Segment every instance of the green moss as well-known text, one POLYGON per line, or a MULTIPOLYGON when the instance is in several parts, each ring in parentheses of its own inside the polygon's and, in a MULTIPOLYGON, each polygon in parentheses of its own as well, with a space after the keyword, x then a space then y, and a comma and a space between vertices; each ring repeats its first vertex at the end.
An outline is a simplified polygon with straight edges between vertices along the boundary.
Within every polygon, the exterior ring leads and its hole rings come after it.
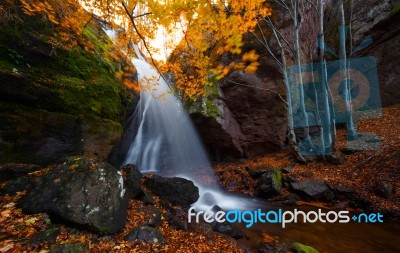
POLYGON ((284 244, 279 247, 277 252, 280 253, 292 252, 297 253, 320 253, 316 249, 310 246, 304 245, 300 243, 294 242, 290 243, 288 243, 284 244))

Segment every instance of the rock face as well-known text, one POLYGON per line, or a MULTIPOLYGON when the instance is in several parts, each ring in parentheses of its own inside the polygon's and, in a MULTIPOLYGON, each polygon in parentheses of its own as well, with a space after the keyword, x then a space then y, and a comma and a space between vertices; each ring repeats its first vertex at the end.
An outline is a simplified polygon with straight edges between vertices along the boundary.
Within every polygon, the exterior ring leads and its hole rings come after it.
POLYGON ((287 125, 286 115, 283 103, 275 92, 277 92, 277 87, 275 82, 271 81, 263 81, 258 76, 240 71, 235 71, 226 78, 221 81, 220 86, 223 93, 223 97, 225 102, 235 116, 236 120, 241 127, 241 131, 246 138, 242 144, 249 156, 253 156, 268 152, 279 150, 281 148, 286 137, 287 125))
MULTIPOLYGON (((11 2, 3 2, 1 8, 13 10, 14 21, 0 18, 0 46, 0 163, 16 162, 46 165, 57 163, 70 156, 81 155, 106 159, 114 145, 120 140, 123 130, 121 124, 125 119, 126 109, 130 103, 134 104, 138 97, 127 91, 121 79, 116 78, 115 74, 129 64, 96 22, 90 21, 82 32, 70 37, 75 42, 64 43, 57 32, 48 28, 53 26, 48 19, 42 19, 24 14, 21 5, 11 2), (105 48, 119 59, 112 59, 105 54, 105 48)), ((63 9, 74 12, 80 6, 70 2, 63 4, 63 9)), ((133 78, 134 72, 128 75, 133 78)))
POLYGON ((23 209, 24 212, 31 213, 47 212, 51 218, 57 219, 77 225, 81 226, 101 234, 108 234, 116 232, 122 229, 126 221, 128 200, 126 196, 126 189, 123 183, 123 179, 116 169, 106 163, 79 157, 68 160, 63 164, 56 166, 47 174, 41 177, 38 184, 20 200, 19 204, 23 209))
POLYGON ((199 199, 199 189, 194 185, 192 181, 182 178, 177 177, 169 178, 165 178, 155 175, 154 176, 147 178, 144 183, 150 190, 154 194, 158 196, 163 200, 165 200, 173 204, 182 206, 186 207, 195 202, 199 199))
POLYGON ((286 137, 287 127, 286 113, 284 108, 284 104, 276 93, 278 89, 276 82, 264 77, 263 81, 259 76, 239 71, 235 71, 219 83, 221 99, 217 99, 217 105, 219 109, 219 116, 215 117, 208 117, 198 113, 192 114, 194 122, 211 155, 211 157, 218 161, 226 161, 231 159, 259 155, 264 153, 276 151, 282 148, 286 137))
POLYGON ((360 0, 354 1, 354 20, 353 24, 355 43, 357 45, 368 36, 372 36, 373 44, 364 50, 356 54, 357 57, 368 56, 368 55, 375 56, 377 60, 379 81, 382 101, 383 105, 391 105, 400 103, 400 91, 398 88, 400 84, 400 54, 399 50, 395 50, 400 43, 400 28, 397 23, 400 17, 400 5, 399 1, 393 0, 368 0, 364 1, 360 0))

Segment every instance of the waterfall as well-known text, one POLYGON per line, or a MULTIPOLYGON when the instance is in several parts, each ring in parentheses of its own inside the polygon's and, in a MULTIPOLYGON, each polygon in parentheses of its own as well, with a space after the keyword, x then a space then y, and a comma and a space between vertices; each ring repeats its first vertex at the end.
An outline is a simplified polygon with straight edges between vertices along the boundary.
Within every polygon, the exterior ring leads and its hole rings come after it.
POLYGON ((224 192, 218 185, 218 180, 213 171, 210 163, 194 126, 180 101, 174 96, 165 80, 160 75, 156 69, 149 64, 135 47, 138 58, 131 59, 138 73, 138 80, 141 87, 140 99, 131 120, 131 124, 137 126, 137 132, 127 153, 123 164, 136 164, 142 173, 153 173, 169 177, 176 176, 186 178, 194 182, 200 192, 200 198, 194 205, 196 210, 207 210, 216 205, 224 209, 243 209, 261 205, 259 201, 224 192))
POLYGON ((142 172, 157 171, 160 175, 172 170, 172 176, 179 174, 191 177, 199 170, 207 170, 211 171, 211 167, 204 149, 193 125, 190 119, 182 105, 172 93, 166 82, 154 68, 137 52, 138 58, 131 61, 135 65, 138 75, 138 81, 142 88, 139 102, 133 115, 132 119, 138 127, 136 135, 125 158, 124 164, 132 163, 137 165, 142 172))

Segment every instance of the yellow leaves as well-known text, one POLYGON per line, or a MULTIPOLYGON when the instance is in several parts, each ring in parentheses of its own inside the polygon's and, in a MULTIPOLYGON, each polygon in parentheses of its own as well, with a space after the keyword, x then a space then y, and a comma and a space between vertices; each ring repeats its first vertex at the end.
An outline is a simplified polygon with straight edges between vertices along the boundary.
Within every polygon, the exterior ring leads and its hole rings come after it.
POLYGON ((59 24, 59 23, 54 15, 55 15, 55 12, 53 7, 50 3, 46 1, 44 2, 38 1, 28 2, 25 0, 21 0, 23 12, 28 15, 35 15, 39 13, 43 13, 46 14, 49 21, 55 24, 59 24))

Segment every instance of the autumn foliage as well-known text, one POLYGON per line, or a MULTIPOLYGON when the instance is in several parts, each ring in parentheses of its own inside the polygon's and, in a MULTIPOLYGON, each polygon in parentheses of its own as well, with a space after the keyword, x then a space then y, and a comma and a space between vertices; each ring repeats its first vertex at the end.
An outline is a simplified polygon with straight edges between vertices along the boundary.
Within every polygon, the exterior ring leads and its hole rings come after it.
MULTIPOLYGON (((98 19, 106 21, 115 29, 123 30, 117 38, 117 43, 129 55, 132 51, 129 45, 140 42, 145 44, 150 58, 156 49, 149 44, 147 40, 155 38, 157 30, 162 27, 168 32, 182 35, 182 41, 175 50, 170 60, 166 62, 153 62, 161 72, 172 74, 174 81, 174 87, 184 92, 186 96, 192 98, 204 95, 204 87, 213 85, 231 71, 239 69, 249 72, 255 72, 258 66, 258 57, 254 51, 248 52, 242 55, 241 49, 243 45, 242 35, 256 26, 256 16, 271 15, 271 8, 264 0, 244 1, 235 0, 229 1, 210 1, 206 0, 192 1, 181 0, 171 1, 144 0, 124 1, 124 7, 121 1, 109 0, 94 1, 90 0, 83 0, 79 2, 91 13, 95 14, 98 19), (237 55, 239 60, 227 63, 222 63, 222 58, 228 55, 237 55)), ((21 0, 24 12, 29 15, 41 15, 46 18, 54 25, 54 29, 62 40, 54 43, 61 43, 66 46, 80 42, 77 36, 91 17, 81 8, 76 0, 68 0, 67 4, 74 4, 77 9, 62 9, 66 2, 50 0, 45 1, 33 0, 21 0)), ((128 82, 127 86, 136 86, 128 82)), ((173 47, 177 45, 165 45, 173 47)))

